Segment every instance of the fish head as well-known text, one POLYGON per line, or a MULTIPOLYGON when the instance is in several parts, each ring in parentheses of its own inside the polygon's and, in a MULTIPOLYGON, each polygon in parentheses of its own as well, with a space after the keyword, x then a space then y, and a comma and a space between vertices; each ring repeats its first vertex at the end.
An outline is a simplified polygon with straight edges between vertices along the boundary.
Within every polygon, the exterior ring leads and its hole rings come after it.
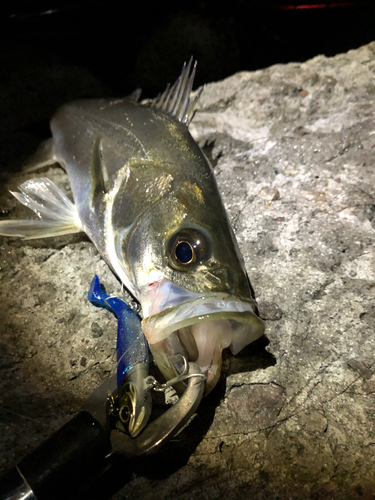
MULTIPOLYGON (((158 366, 168 379, 177 374, 175 354, 182 354, 190 361, 196 362, 206 377, 205 392, 209 393, 216 384, 220 375, 223 349, 229 347, 234 355, 244 347, 261 336, 264 331, 264 325, 255 313, 256 305, 251 295, 248 279, 235 250, 236 244, 232 241, 230 250, 223 240, 224 235, 213 234, 206 228, 191 224, 178 229, 170 238, 165 248, 167 266, 158 280, 154 278, 147 286, 141 289, 141 302, 145 316, 142 326, 158 366)), ((232 235, 228 228, 227 239, 232 240, 232 235)))
POLYGON ((215 386, 220 375, 223 349, 229 347, 234 354, 263 334, 264 324, 255 313, 256 309, 245 267, 236 239, 228 220, 211 167, 196 143, 191 139, 189 148, 183 148, 179 158, 169 158, 167 162, 151 162, 141 161, 130 166, 126 179, 126 187, 118 193, 117 209, 127 192, 133 193, 131 204, 128 199, 126 205, 133 212, 125 229, 123 223, 124 212, 112 221, 114 228, 123 227, 117 234, 116 253, 130 279, 142 307, 143 320, 142 327, 157 365, 167 380, 174 378, 179 372, 180 354, 197 363, 206 376, 205 389, 206 394, 215 386))
POLYGON ((132 368, 127 374, 118 389, 118 399, 117 403, 118 407, 119 425, 133 438, 137 436, 146 426, 150 417, 152 408, 152 399, 147 381, 148 373, 148 365, 140 363, 132 368))
MULTIPOLYGON (((140 433, 147 424, 151 411, 147 411, 151 403, 144 404, 144 401, 140 401, 136 386, 130 382, 127 382, 121 389, 119 396, 119 411, 118 413, 121 424, 124 428, 126 433, 134 438, 140 433)), ((144 393, 149 400, 151 394, 144 393)))

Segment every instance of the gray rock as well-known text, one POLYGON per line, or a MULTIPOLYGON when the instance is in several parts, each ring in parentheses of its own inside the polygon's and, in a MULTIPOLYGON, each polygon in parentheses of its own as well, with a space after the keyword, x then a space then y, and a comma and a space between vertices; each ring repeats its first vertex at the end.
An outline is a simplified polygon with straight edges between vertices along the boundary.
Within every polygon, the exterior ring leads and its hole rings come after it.
MULTIPOLYGON (((375 379, 374 372, 375 268, 374 245, 375 239, 374 98, 375 43, 329 59, 321 55, 304 63, 278 65, 254 72, 244 72, 207 86, 190 130, 212 158, 219 186, 242 251, 261 314, 266 322, 266 336, 235 357, 225 355, 222 382, 200 406, 197 417, 148 469, 140 466, 130 482, 112 498, 172 499, 311 498, 317 499, 370 498, 375 488, 374 469, 375 379)), ((94 272, 98 273, 110 292, 119 293, 119 285, 90 242, 79 236, 24 243, 3 238, 1 245, 1 341, 0 468, 14 464, 73 414, 90 391, 115 369, 116 321, 109 313, 92 307, 85 297, 94 272)), ((58 169, 51 168, 40 174, 67 188, 66 176, 58 169)), ((15 218, 24 211, 4 193, 1 203, 15 218)), ((25 179, 25 174, 11 179, 8 187, 13 189, 25 179)))

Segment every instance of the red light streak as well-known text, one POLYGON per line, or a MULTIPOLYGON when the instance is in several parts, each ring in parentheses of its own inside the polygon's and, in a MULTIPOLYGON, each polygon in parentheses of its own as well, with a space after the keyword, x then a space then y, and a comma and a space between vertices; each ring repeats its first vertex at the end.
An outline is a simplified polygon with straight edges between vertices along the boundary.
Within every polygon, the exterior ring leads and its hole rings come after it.
POLYGON ((308 4, 304 4, 294 5, 288 4, 280 6, 280 10, 296 10, 319 9, 329 8, 342 7, 346 7, 355 6, 354 2, 335 2, 333 3, 328 3, 308 4))

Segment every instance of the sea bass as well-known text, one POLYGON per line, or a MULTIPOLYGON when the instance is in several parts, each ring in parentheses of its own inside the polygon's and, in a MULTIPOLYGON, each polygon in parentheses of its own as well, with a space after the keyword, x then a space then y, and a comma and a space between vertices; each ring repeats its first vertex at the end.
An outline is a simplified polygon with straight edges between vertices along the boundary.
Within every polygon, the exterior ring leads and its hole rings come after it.
POLYGON ((181 354, 191 361, 195 361, 206 376, 206 394, 214 387, 220 375, 223 348, 229 347, 234 355, 263 334, 264 324, 255 313, 256 305, 252 297, 244 262, 224 208, 210 163, 188 131, 200 90, 194 100, 190 99, 196 65, 191 70, 191 60, 173 86, 147 104, 138 103, 139 92, 125 99, 80 100, 62 106, 51 120, 52 138, 45 142, 35 156, 33 164, 35 168, 58 162, 68 174, 74 199, 74 204, 47 178, 32 179, 20 186, 21 193, 13 193, 19 201, 35 211, 40 220, 9 220, 0 222, 0 235, 34 238, 84 231, 126 288, 141 304, 143 320, 142 327, 157 365, 168 381, 180 372, 174 361, 181 354))

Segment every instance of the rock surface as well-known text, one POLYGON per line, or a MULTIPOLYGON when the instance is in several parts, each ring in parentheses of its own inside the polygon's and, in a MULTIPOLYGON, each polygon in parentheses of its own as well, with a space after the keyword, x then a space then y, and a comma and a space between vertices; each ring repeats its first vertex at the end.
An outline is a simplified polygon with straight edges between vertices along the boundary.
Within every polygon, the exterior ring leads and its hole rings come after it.
MULTIPOLYGON (((375 392, 374 359, 375 335, 375 171, 374 167, 375 137, 374 121, 375 107, 375 42, 359 49, 331 58, 320 56, 306 62, 277 65, 260 71, 239 73, 223 81, 207 85, 190 131, 212 159, 221 192, 241 248, 262 318, 266 321, 266 336, 235 357, 225 355, 222 380, 215 391, 200 406, 197 417, 157 459, 138 468, 128 484, 112 496, 113 500, 132 499, 277 499, 370 499, 375 492, 375 392)), ((77 235, 27 243, 4 238, 1 242, 1 264, 0 469, 10 467, 69 419, 92 389, 115 369, 116 320, 108 312, 92 307, 85 298, 93 273, 98 273, 109 292, 119 293, 120 286, 87 238, 77 235)), ((11 218, 27 216, 29 212, 2 190, 1 207, 11 218)), ((59 168, 50 168, 36 175, 48 177, 69 192, 67 177, 59 168)), ((24 173, 11 178, 6 188, 13 189, 27 178, 24 173)))

